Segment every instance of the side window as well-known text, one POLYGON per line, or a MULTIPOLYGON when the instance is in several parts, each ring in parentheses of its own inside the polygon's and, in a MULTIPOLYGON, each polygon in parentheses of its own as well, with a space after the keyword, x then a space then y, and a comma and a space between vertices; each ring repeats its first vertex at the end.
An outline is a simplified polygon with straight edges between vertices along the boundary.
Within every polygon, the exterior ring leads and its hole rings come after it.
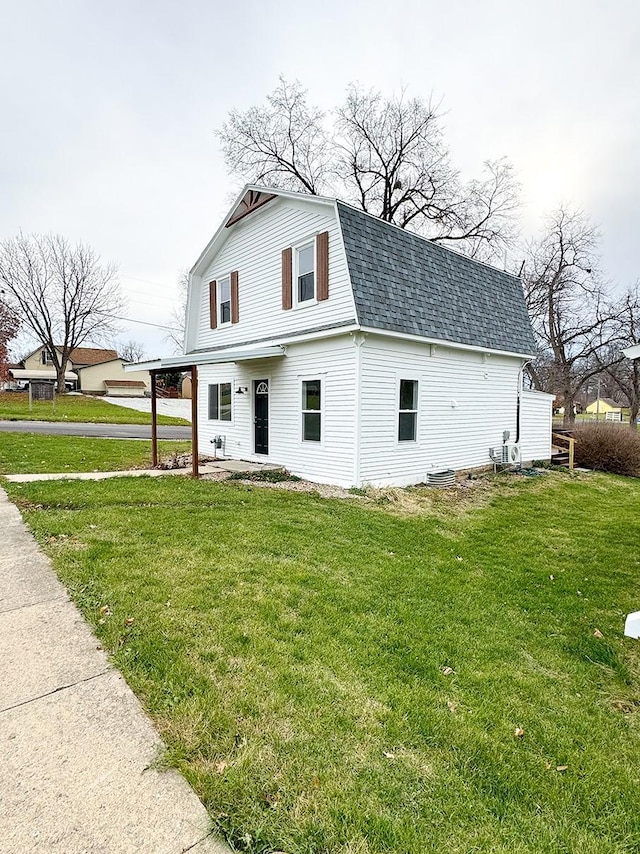
POLYGON ((308 380, 302 382, 302 437, 303 441, 321 442, 321 380, 317 380, 308 380))
POLYGON ((231 284, 230 277, 228 276, 218 281, 218 311, 219 323, 222 324, 231 323, 231 284))
POLYGON ((208 414, 209 420, 232 421, 232 403, 231 383, 222 383, 220 384, 210 384, 208 388, 208 414))
POLYGON ((315 243, 310 243, 296 250, 296 275, 297 287, 296 294, 297 302, 300 303, 315 299, 315 243))
POLYGON ((418 386, 418 380, 400 380, 399 403, 398 430, 398 441, 415 441, 417 433, 418 386))

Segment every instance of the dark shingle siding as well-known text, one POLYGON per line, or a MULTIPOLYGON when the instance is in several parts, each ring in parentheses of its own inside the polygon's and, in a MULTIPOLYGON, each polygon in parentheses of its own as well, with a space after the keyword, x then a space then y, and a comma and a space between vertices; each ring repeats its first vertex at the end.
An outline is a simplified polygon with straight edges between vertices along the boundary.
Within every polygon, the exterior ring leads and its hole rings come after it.
POLYGON ((358 318, 361 325, 441 340, 524 354, 535 354, 536 347, 520 283, 517 278, 467 257, 338 202, 338 209, 358 318))

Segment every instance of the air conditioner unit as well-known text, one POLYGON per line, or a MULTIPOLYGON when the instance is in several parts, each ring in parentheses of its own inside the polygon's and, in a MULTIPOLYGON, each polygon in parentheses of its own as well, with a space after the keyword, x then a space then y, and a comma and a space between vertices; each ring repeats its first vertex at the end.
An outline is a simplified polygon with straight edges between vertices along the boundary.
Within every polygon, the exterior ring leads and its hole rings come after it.
POLYGON ((502 463, 508 465, 520 465, 521 461, 521 451, 519 443, 507 442, 502 445, 502 463))

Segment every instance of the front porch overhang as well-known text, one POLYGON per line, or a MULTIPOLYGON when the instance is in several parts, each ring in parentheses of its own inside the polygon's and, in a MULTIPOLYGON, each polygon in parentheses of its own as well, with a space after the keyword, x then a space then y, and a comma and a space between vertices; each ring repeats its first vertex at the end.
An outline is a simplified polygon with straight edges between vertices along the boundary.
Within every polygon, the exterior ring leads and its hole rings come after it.
POLYGON ((124 371, 128 372, 144 370, 155 371, 164 371, 186 370, 194 366, 198 366, 254 360, 285 356, 285 346, 277 345, 272 346, 228 348, 217 350, 197 352, 180 356, 173 356, 124 366, 124 371))
POLYGON ((285 356, 284 346, 278 346, 248 347, 241 347, 187 354, 182 356, 169 357, 124 366, 124 373, 143 370, 149 371, 151 378, 151 419, 152 463, 154 467, 158 465, 157 431, 157 375, 177 371, 189 371, 191 376, 191 405, 192 428, 191 435, 192 457, 192 476, 199 477, 198 453, 198 366, 266 359, 285 356))

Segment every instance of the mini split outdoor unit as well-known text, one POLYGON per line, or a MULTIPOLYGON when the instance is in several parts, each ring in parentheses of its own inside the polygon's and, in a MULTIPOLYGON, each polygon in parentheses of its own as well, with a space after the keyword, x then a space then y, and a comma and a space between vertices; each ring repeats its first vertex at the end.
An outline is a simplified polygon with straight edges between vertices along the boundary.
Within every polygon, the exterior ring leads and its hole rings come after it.
POLYGON ((512 465, 519 465, 521 462, 521 451, 519 443, 511 442, 505 442, 501 448, 501 459, 503 464, 512 465))

